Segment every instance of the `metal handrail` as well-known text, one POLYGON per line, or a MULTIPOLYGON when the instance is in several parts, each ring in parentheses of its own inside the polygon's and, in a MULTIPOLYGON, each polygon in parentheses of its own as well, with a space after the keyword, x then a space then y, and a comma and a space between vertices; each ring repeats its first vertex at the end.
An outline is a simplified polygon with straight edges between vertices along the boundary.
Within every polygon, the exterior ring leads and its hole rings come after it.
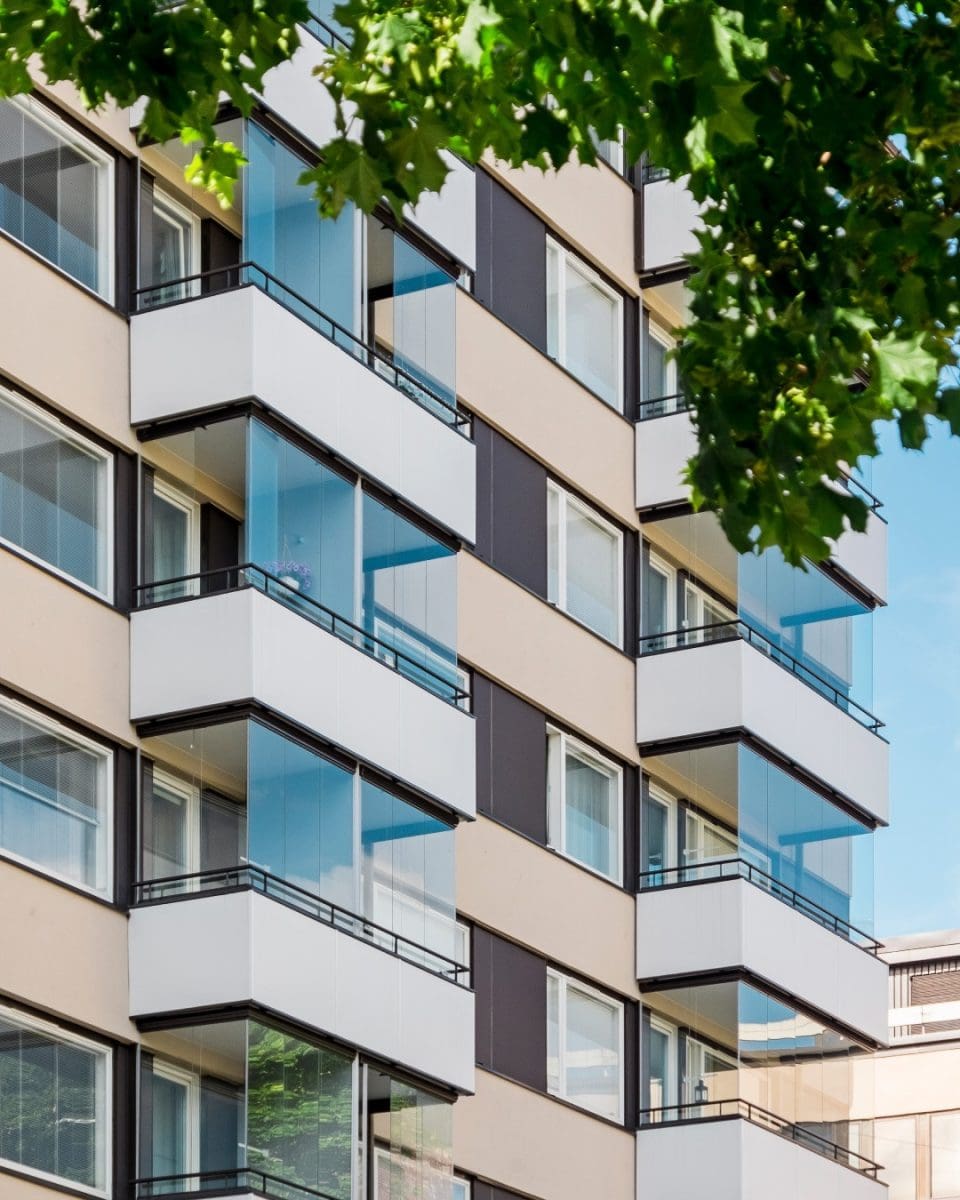
POLYGON ((686 392, 681 391, 671 394, 650 398, 641 402, 638 408, 638 421, 645 421, 690 412, 693 408, 693 401, 686 392), (672 401, 678 401, 671 407, 662 411, 648 411, 672 401))
POLYGON ((147 1200, 151 1197, 170 1195, 175 1196, 213 1191, 238 1190, 250 1189, 278 1200, 290 1200, 291 1190, 311 1200, 337 1200, 329 1194, 310 1187, 252 1167, 238 1167, 215 1171, 206 1171, 137 1178, 131 1181, 136 1200, 147 1200), (199 1185, 187 1188, 182 1186, 166 1187, 161 1185, 181 1185, 189 1182, 199 1185))
POLYGON ((741 640, 765 653, 774 661, 790 670, 799 680, 819 693, 870 731, 878 735, 885 723, 818 673, 743 620, 735 619, 642 636, 639 640, 638 653, 643 657, 722 642, 741 640), (710 636, 694 637, 698 634, 710 636))
POLYGON ((779 899, 860 948, 875 955, 883 946, 863 931, 749 861, 738 856, 645 871, 640 874, 640 890, 667 889, 739 878, 769 891, 779 899), (671 882, 665 882, 666 877, 673 877, 671 882), (657 879, 663 882, 644 882, 657 879))
POLYGON ((693 1120, 713 1120, 743 1117, 751 1122, 796 1142, 807 1144, 817 1152, 874 1179, 882 1168, 878 1163, 857 1152, 833 1142, 746 1100, 735 1099, 687 1103, 643 1109, 639 1113, 641 1129, 654 1129, 660 1126, 671 1125, 693 1120), (673 1118, 662 1114, 676 1114, 673 1118))
POLYGON ((847 491, 860 492, 867 505, 868 509, 886 523, 886 519, 880 514, 880 510, 884 507, 884 503, 858 479, 848 472, 840 470, 837 482, 847 491))
POLYGON ((132 292, 137 312, 149 312, 206 298, 210 293, 186 294, 154 304, 143 304, 140 298, 181 288, 190 291, 188 285, 226 276, 225 285, 213 289, 213 293, 236 290, 246 286, 254 286, 273 298, 354 359, 383 378, 383 369, 393 373, 393 386, 440 420, 462 434, 470 419, 458 406, 440 395, 375 347, 365 342, 310 301, 300 295, 273 274, 252 261, 244 262, 198 272, 175 279, 138 288, 132 292), (307 309, 314 319, 308 321, 297 308, 307 309), (435 405, 445 410, 444 416, 435 411, 435 405))
POLYGON ((233 566, 210 569, 174 578, 136 585, 134 589, 135 611, 198 599, 198 595, 188 590, 181 595, 152 600, 144 598, 153 590, 165 589, 210 578, 226 579, 226 586, 215 588, 203 595, 243 590, 251 586, 272 599, 271 585, 283 590, 282 603, 294 597, 299 612, 304 604, 309 606, 308 619, 315 612, 320 619, 316 623, 345 642, 376 658, 385 665, 456 707, 465 707, 470 694, 436 671, 355 624, 313 598, 302 593, 256 563, 244 563, 233 566), (238 582, 230 584, 231 577, 235 577, 238 582))
POLYGON ((339 47, 350 49, 350 43, 342 34, 335 30, 325 21, 311 11, 309 18, 304 24, 304 28, 314 37, 323 44, 331 48, 339 47))
POLYGON ((253 890, 294 908, 313 919, 374 945, 388 953, 419 966, 462 987, 470 987, 470 967, 448 956, 418 943, 340 905, 322 898, 254 864, 245 864, 229 868, 219 868, 134 882, 133 889, 133 906, 146 906, 205 897, 214 892, 253 890), (184 889, 183 884, 212 884, 208 888, 184 889), (411 947, 416 954, 403 953, 402 947, 411 947))

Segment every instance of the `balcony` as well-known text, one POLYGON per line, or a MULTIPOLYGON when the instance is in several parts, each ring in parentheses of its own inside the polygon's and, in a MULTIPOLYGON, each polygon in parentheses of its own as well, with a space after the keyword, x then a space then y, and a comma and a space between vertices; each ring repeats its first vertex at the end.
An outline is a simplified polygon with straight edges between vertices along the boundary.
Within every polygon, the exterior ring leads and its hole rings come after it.
POLYGON ((716 1200, 768 1200, 772 1193, 785 1200, 809 1200, 813 1197, 835 1200, 885 1200, 887 1186, 877 1181, 878 1165, 847 1148, 814 1137, 757 1107, 736 1100, 721 1105, 695 1106, 702 1111, 688 1121, 646 1125, 637 1135, 637 1178, 641 1181, 637 1196, 654 1196, 659 1200, 699 1200, 707 1195, 716 1200))
POLYGON ((642 273, 652 275, 669 273, 685 267, 684 256, 699 249, 694 233, 699 223, 699 209, 682 180, 675 182, 655 170, 645 169, 642 190, 642 273))

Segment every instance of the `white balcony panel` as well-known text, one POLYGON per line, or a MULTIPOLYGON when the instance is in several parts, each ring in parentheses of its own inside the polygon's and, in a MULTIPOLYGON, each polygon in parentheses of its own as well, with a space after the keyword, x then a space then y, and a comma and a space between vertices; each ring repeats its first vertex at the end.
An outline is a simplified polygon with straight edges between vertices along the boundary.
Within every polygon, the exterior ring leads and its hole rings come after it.
POLYGON ((476 816, 474 719, 358 649, 251 588, 140 611, 131 615, 131 720, 136 721, 254 699, 465 816, 476 816))
POLYGON ((886 523, 872 512, 868 516, 866 529, 861 533, 850 530, 843 534, 837 543, 833 561, 837 568, 862 587, 880 603, 886 603, 888 575, 888 531, 886 523))
POLYGON ((744 879, 733 879, 642 891, 637 898, 637 979, 648 982, 735 968, 745 969, 880 1045, 887 1038, 887 968, 884 962, 744 879))
POLYGON ((887 1200, 887 1187, 863 1174, 743 1119, 698 1122, 640 1131, 637 1136, 637 1200, 771 1200, 887 1200))
POLYGON ((318 39, 301 29, 300 33, 301 45, 290 60, 271 70, 264 76, 262 98, 265 106, 290 127, 319 148, 336 136, 334 104, 326 89, 312 72, 326 59, 329 50, 318 39))
POLYGON ((475 445, 254 286, 136 314, 131 321, 131 420, 135 426, 251 398, 256 399, 469 542, 475 539, 475 445))
POLYGON ((645 184, 643 190, 643 265, 645 272, 681 264, 685 256, 699 248, 694 233, 700 222, 698 206, 687 189, 685 182, 665 179, 645 184))
POLYGON ((130 969, 130 1014, 134 1017, 243 1003, 258 1004, 296 1022, 464 1092, 474 1091, 474 993, 396 956, 257 893, 246 892, 194 898, 131 909, 129 927, 130 969))
POLYGON ((643 656, 637 662, 637 735, 640 746, 728 730, 747 730, 880 822, 888 822, 888 744, 757 648, 737 639, 643 656))
POLYGON ((689 413, 683 412, 636 422, 636 507, 641 512, 647 512, 666 506, 690 502, 689 488, 682 480, 682 470, 697 448, 696 434, 689 413))
POLYGON ((476 241, 476 182, 473 168, 445 150, 441 155, 450 169, 440 193, 425 193, 414 209, 409 212, 409 219, 431 239, 465 267, 475 272, 477 266, 476 241))

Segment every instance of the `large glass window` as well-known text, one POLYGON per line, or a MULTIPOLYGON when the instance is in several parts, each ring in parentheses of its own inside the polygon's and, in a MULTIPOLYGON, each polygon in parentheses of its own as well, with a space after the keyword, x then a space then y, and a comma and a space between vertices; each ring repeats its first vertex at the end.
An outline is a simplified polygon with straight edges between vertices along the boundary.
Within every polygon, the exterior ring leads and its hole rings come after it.
POLYGON ((548 1048, 547 1073, 548 1092, 614 1121, 623 1120, 623 1005, 584 984, 553 971, 547 971, 548 1048))
POLYGON ((0 699, 0 851, 77 886, 107 897, 111 890, 111 826, 112 804, 111 756, 108 752, 23 706, 0 699))
POLYGON ((389 1076, 369 1066, 365 1069, 367 1104, 374 1161, 373 1200, 448 1200, 456 1194, 452 1170, 452 1106, 431 1093, 389 1076))
POLYGON ((616 528, 583 502, 551 483, 548 487, 548 599, 570 615, 608 640, 618 644, 622 641, 622 535, 616 528))
POLYGON ((623 304, 621 296, 581 260, 548 237, 547 244, 547 352, 603 400, 619 411, 623 405, 623 304))
POLYGON ((96 1194, 107 1194, 110 1164, 110 1050, 11 1009, 0 1007, 0 1164, 96 1194))
POLYGON ((0 101, 0 228, 105 299, 111 300, 113 289, 112 269, 113 175, 111 158, 33 98, 19 97, 0 101))
POLYGON ((620 851, 622 770, 582 743, 558 730, 548 730, 548 823, 550 844, 571 858, 617 883, 621 881, 621 856, 620 851))
POLYGON ((98 593, 108 597, 112 584, 112 532, 111 528, 112 462, 108 454, 38 407, 0 387, 0 539, 98 593))

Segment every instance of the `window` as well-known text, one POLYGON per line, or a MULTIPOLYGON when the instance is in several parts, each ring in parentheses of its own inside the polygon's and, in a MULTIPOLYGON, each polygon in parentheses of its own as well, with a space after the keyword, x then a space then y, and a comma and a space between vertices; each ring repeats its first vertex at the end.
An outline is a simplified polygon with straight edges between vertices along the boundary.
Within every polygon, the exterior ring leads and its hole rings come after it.
POLYGON ((671 640, 669 635, 674 634, 678 625, 676 594, 676 570, 672 565, 650 553, 645 565, 643 576, 642 611, 642 627, 643 639, 641 650, 647 652, 666 648, 671 640))
POLYGON ((547 353, 609 405, 621 412, 623 405, 623 302, 619 295, 582 261, 548 238, 547 243, 547 353))
POLYGON ((113 170, 111 158, 32 98, 19 97, 0 102, 0 228, 23 244, 108 301, 112 299, 113 221, 113 170))
POLYGON ((558 730, 548 730, 548 795, 549 843, 563 853, 592 870, 619 884, 622 880, 620 841, 622 798, 622 770, 586 746, 558 730))
POLYGON ((112 510, 112 462, 109 455, 36 406, 0 388, 0 540, 97 593, 108 597, 112 587, 112 543, 110 514, 112 510))
POLYGON ((111 894, 111 755, 101 747, 62 728, 22 705, 6 700, 0 702, 0 851, 69 883, 101 895, 111 894))
POLYGON ((608 1119, 619 1121, 623 1120, 623 1006, 589 987, 552 971, 547 971, 548 1044, 547 1087, 549 1092, 608 1119))
POLYGON ((672 880, 672 876, 667 874, 675 865, 674 849, 676 838, 676 801, 668 794, 650 783, 643 798, 642 813, 642 845, 641 882, 643 887, 659 887, 672 880))
POLYGON ((911 1116, 875 1121, 873 1158, 883 1166, 879 1179, 888 1186, 888 1200, 917 1200, 917 1155, 916 1118, 911 1116))
POLYGON ((158 1178, 195 1175, 199 1170, 201 1081, 199 1075, 170 1063, 156 1060, 152 1069, 152 1175, 158 1178))
MULTIPOLYGON (((696 811, 688 808, 685 812, 684 829, 684 866, 690 868, 726 860, 735 860, 738 856, 738 839, 736 833, 723 827, 696 811)), ((688 870, 684 874, 684 879, 698 878, 697 872, 688 870)), ((704 877, 711 878, 714 874, 705 870, 704 877)))
POLYGON ((622 644, 622 535, 615 527, 586 505, 555 485, 548 484, 548 599, 570 615, 608 640, 618 645, 622 644))
POLYGON ((671 1024, 655 1016, 651 1016, 647 1034, 648 1054, 648 1092, 646 1107, 653 1111, 649 1114, 651 1120, 673 1119, 677 1114, 661 1111, 670 1109, 677 1104, 677 1046, 678 1036, 676 1028, 671 1024))
POLYGON ((470 1180, 460 1176, 453 1176, 453 1183, 452 1200, 471 1200, 472 1189, 470 1180))
POLYGON ((109 1077, 110 1050, 15 1011, 0 1006, 0 1163, 45 1179, 61 1182, 88 1192, 105 1195, 110 1158, 109 1077))
POLYGON ((643 397, 644 403, 643 416, 648 417, 660 416, 675 412, 681 407, 675 362, 669 355, 676 345, 675 340, 667 331, 647 317, 645 324, 643 347, 643 397))
POLYGON ((624 175, 624 133, 621 127, 615 137, 601 139, 593 129, 590 130, 590 136, 599 157, 603 159, 610 167, 620 175, 624 175))
POLYGON ((150 285, 169 285, 164 287, 157 287, 143 296, 143 304, 161 304, 183 299, 199 294, 199 281, 181 282, 187 277, 197 274, 200 270, 200 219, 164 192, 154 189, 152 205, 152 236, 150 270, 150 285))
POLYGON ((954 1200, 960 1196, 960 1112, 932 1113, 930 1137, 932 1181, 931 1195, 933 1200, 954 1200))
MULTIPOLYGON (((176 580, 199 573, 201 569, 200 516, 200 504, 164 480, 155 479, 153 485, 152 508, 152 580, 176 580)), ((198 594, 199 579, 151 589, 153 601, 198 594)))

